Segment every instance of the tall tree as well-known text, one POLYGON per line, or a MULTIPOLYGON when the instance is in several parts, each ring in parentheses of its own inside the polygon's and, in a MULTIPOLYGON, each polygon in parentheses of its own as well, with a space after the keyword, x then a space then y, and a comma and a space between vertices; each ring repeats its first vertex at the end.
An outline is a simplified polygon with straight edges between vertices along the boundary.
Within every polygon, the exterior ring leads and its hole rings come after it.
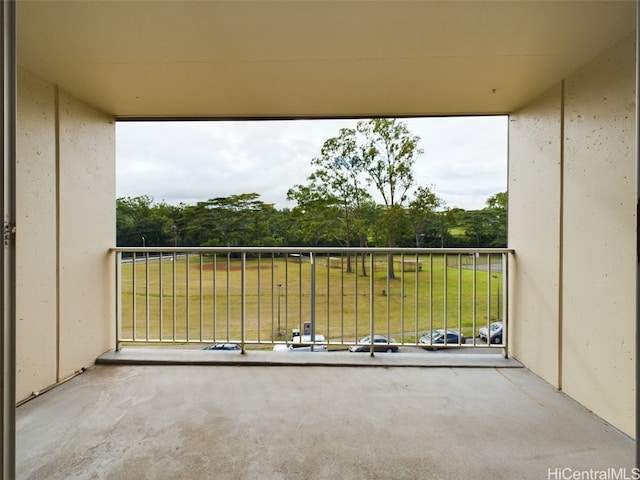
MULTIPOLYGON (((414 183, 414 174, 413 169, 415 158, 424 152, 418 148, 419 137, 411 134, 406 124, 395 119, 375 118, 368 121, 362 121, 357 124, 357 130, 363 137, 360 149, 364 169, 368 176, 369 181, 373 184, 382 198, 386 208, 385 222, 387 222, 388 244, 391 248, 395 247, 396 231, 393 226, 399 221, 398 216, 404 215, 402 207, 407 199, 407 193, 414 183)), ((393 255, 389 254, 388 263, 388 278, 395 278, 393 255)))
MULTIPOLYGON (((308 178, 309 184, 306 186, 298 185, 288 191, 288 199, 297 201, 299 207, 308 207, 311 202, 315 203, 322 202, 325 207, 333 208, 337 214, 336 218, 342 227, 337 231, 336 239, 343 246, 350 247, 357 238, 362 243, 365 236, 361 219, 361 210, 364 203, 370 200, 370 196, 363 186, 365 182, 363 175, 363 165, 359 154, 355 130, 345 128, 340 130, 339 136, 326 140, 322 147, 320 156, 313 159, 311 163, 316 169, 308 178)), ((347 255, 347 271, 352 272, 351 256, 347 255)), ((331 223, 333 219, 325 216, 326 223, 331 223)))
POLYGON ((436 210, 443 205, 443 201, 432 191, 430 187, 421 187, 416 188, 413 199, 408 203, 407 214, 413 235, 414 235, 416 248, 421 247, 430 230, 434 228, 438 222, 436 210))
POLYGON ((297 237, 303 244, 315 246, 322 245, 330 245, 334 243, 336 238, 340 237, 341 230, 339 220, 340 211, 336 206, 336 199, 327 195, 326 191, 316 184, 312 183, 308 185, 298 185, 288 190, 287 199, 296 201, 297 205, 290 211, 290 218, 297 227, 297 237))

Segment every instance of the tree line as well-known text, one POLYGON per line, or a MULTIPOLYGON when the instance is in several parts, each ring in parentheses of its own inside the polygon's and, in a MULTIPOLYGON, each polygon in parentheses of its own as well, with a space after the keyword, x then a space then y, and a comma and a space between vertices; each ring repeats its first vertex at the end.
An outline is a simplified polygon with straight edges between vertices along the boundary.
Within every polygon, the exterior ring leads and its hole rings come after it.
POLYGON ((212 198, 193 205, 172 205, 155 201, 149 196, 117 198, 117 245, 170 247, 187 246, 250 246, 431 247, 505 247, 507 238, 507 192, 499 192, 488 198, 482 210, 467 210, 447 207, 435 193, 433 186, 415 186, 413 170, 414 160, 424 152, 418 147, 419 137, 411 134, 404 123, 394 119, 372 119, 358 122, 354 129, 341 129, 338 135, 324 142, 319 156, 311 160, 314 170, 305 183, 290 187, 286 198, 296 206, 279 209, 261 200, 259 193, 242 193, 225 197, 212 198))

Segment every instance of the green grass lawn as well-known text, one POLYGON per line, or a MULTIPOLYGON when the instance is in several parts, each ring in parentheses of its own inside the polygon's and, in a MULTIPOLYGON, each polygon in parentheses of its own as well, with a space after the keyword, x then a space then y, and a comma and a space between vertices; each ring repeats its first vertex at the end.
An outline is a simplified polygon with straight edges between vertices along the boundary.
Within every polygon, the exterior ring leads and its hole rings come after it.
MULTIPOLYGON (((316 331, 332 341, 349 342, 369 333, 372 314, 376 333, 393 335, 397 341, 412 343, 427 329, 444 327, 445 319, 447 328, 461 329, 466 336, 473 336, 474 318, 477 328, 498 317, 499 291, 502 280, 502 273, 478 271, 459 267, 472 262, 467 256, 447 255, 446 264, 444 255, 422 256, 418 259, 421 269, 415 272, 416 256, 408 256, 403 259, 396 255, 394 265, 396 279, 388 279, 385 255, 365 259, 366 276, 362 275, 361 259, 352 258, 352 272, 346 272, 346 260, 329 262, 326 257, 317 257, 314 268, 308 261, 285 261, 284 257, 248 258, 243 278, 240 259, 227 259, 226 255, 210 256, 192 255, 178 257, 175 262, 165 259, 160 263, 157 259, 134 264, 123 264, 121 273, 122 323, 122 339, 143 339, 158 340, 193 341, 236 341, 241 338, 242 294, 244 282, 245 341, 254 342, 287 339, 292 328, 300 328, 311 319, 311 301, 312 268, 315 269, 315 310, 316 331), (285 337, 277 337, 278 326, 287 333, 285 337), (486 289, 491 282, 491 296, 486 289), (135 274, 135 296, 133 289, 135 274)), ((500 262, 498 254, 491 259, 494 264, 500 262)), ((477 260, 478 264, 487 263, 482 257, 477 260)))

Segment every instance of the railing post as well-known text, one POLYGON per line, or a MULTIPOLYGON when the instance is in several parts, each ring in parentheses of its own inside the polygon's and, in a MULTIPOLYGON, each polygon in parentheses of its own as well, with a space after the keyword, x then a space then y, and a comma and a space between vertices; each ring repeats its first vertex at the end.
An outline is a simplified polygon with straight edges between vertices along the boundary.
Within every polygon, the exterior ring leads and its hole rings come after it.
POLYGON ((246 325, 246 254, 244 251, 241 256, 241 323, 241 354, 246 354, 245 347, 246 331, 245 333, 246 325))
POLYGON ((504 347, 503 352, 505 358, 509 357, 508 343, 509 329, 509 290, 508 285, 509 281, 508 268, 509 270, 508 254, 503 252, 502 257, 502 310, 503 332, 502 338, 504 347))
POLYGON ((115 257, 116 285, 116 313, 115 350, 119 351, 121 346, 122 330, 122 252, 117 252, 115 257))
MULTIPOLYGON (((374 339, 375 341, 374 324, 374 305, 375 301, 374 282, 374 255, 370 253, 370 286, 369 290, 370 304, 370 325, 369 329, 370 333, 370 353, 371 357, 375 357, 374 339)), ((389 263, 389 255, 386 255, 387 261, 389 263)), ((389 266, 387 263, 387 272, 389 272, 389 266)), ((357 303, 357 296, 356 301, 357 303)))
POLYGON ((310 252, 310 276, 311 274, 310 283, 310 338, 311 344, 310 348, 312 352, 314 348, 313 344, 315 341, 315 306, 315 264, 313 252, 310 252))

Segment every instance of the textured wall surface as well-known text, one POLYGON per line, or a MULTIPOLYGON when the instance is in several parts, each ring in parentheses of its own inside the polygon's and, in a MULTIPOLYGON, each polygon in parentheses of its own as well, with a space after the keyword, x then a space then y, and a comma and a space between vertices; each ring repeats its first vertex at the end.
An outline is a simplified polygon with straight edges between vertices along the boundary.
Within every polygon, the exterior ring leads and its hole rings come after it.
POLYGON ((21 70, 18 81, 17 179, 17 227, 16 232, 17 276, 17 319, 16 332, 17 392, 18 398, 23 398, 35 391, 56 382, 57 338, 56 252, 56 152, 55 129, 55 95, 53 86, 21 70))
POLYGON ((107 251, 115 243, 115 132, 113 119, 58 91, 56 87, 21 69, 18 83, 17 210, 17 252, 18 258, 17 285, 17 399, 22 399, 65 378, 81 368, 91 365, 97 356, 113 346, 113 266, 107 251))
POLYGON ((60 231, 60 347, 62 354, 60 360, 60 371, 63 378, 73 373, 78 367, 92 364, 96 356, 112 347, 115 328, 114 323, 114 278, 112 274, 113 264, 107 250, 115 245, 115 127, 113 119, 88 107, 62 92, 59 97, 60 162, 60 207, 59 211, 60 231))
POLYGON ((635 309, 636 275, 635 251, 636 245, 635 222, 636 199, 635 174, 635 40, 631 36, 568 78, 565 84, 564 226, 562 375, 564 391, 624 431, 632 433, 635 407, 635 309))
POLYGON ((539 375, 555 386, 559 386, 558 371, 558 329, 559 307, 558 303, 559 287, 558 278, 560 255, 560 223, 561 113, 561 86, 557 86, 524 110, 510 117, 509 210, 509 245, 516 250, 511 289, 513 294, 510 339, 511 349, 516 356, 539 375))
POLYGON ((509 245, 517 251, 513 289, 511 345, 513 354, 532 370, 628 434, 635 435, 635 202, 635 37, 631 36, 615 45, 528 106, 511 117, 509 175, 509 245))

